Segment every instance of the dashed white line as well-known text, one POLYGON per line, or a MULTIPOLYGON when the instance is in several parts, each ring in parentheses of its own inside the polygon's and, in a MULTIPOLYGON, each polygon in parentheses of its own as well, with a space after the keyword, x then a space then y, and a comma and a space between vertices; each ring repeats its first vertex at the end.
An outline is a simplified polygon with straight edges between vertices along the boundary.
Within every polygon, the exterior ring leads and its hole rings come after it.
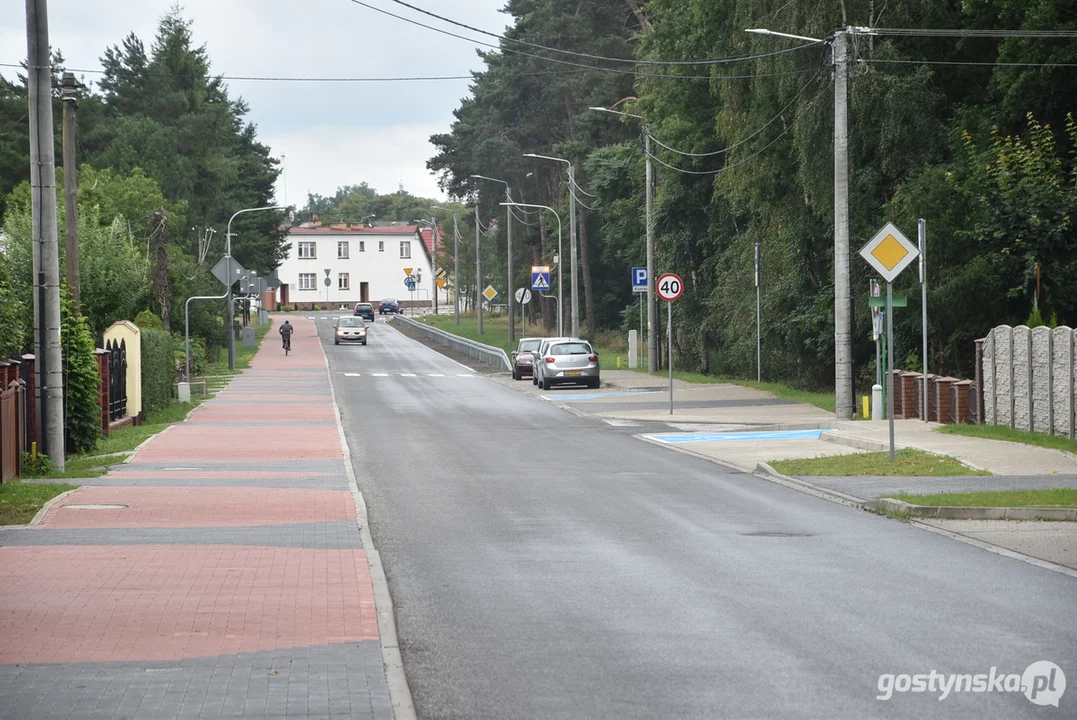
POLYGON ((360 373, 354 373, 347 372, 343 373, 345 377, 360 377, 360 373))
POLYGON ((445 377, 445 375, 444 374, 436 373, 431 373, 427 376, 432 377, 445 377))
POLYGON ((458 376, 456 377, 464 377, 471 378, 476 376, 472 374, 463 373, 460 373, 456 375, 458 376))
POLYGON ((372 373, 372 376, 377 377, 387 377, 390 375, 387 373, 372 373))
POLYGON ((401 373, 400 377, 417 377, 417 375, 416 374, 408 373, 401 373))

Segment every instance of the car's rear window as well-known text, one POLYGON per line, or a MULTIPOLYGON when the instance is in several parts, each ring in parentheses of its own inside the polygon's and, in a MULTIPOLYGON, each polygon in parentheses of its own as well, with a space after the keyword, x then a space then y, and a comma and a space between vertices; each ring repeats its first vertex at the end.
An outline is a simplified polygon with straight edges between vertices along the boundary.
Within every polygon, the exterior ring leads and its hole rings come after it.
POLYGON ((551 355, 591 354, 591 347, 585 343, 560 343, 552 346, 550 350, 551 355))
POLYGON ((538 339, 534 341, 522 341, 520 344, 520 351, 532 351, 538 349, 541 343, 538 339))
POLYGON ((369 310, 373 309, 371 304, 367 303, 364 303, 356 305, 356 311, 369 310))

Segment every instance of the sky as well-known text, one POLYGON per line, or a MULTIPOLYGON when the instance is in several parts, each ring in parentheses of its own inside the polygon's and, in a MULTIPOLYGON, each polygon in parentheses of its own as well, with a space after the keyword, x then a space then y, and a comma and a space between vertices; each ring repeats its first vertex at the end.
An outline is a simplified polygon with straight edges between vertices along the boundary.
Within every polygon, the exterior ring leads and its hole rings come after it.
MULTIPOLYGON (((339 186, 366 182, 380 193, 394 192, 400 187, 417 196, 445 199, 425 162, 435 153, 428 137, 448 130, 461 99, 468 95, 469 80, 342 83, 310 82, 264 82, 229 80, 230 96, 243 98, 251 108, 246 120, 257 125, 259 138, 284 165, 285 172, 277 186, 277 201, 302 206, 309 192, 330 196, 339 186)), ((227 76, 294 77, 372 77, 465 76, 484 67, 474 44, 421 28, 345 0, 186 0, 181 3, 185 18, 192 20, 195 43, 206 45, 214 73, 227 76)), ((61 51, 69 68, 100 69, 103 51, 133 31, 150 47, 159 19, 175 0, 48 0, 51 47, 61 51)), ((412 4, 490 32, 503 32, 509 20, 500 10, 506 0, 413 0, 412 4)), ((18 11, 0 13, 0 63, 20 63, 27 55, 24 3, 7 0, 5 5, 18 11)), ((362 0, 367 4, 432 25, 440 23, 387 0, 362 0)), ((12 80, 17 70, 0 66, 0 73, 12 80)), ((94 81, 100 75, 86 74, 83 81, 94 81)))

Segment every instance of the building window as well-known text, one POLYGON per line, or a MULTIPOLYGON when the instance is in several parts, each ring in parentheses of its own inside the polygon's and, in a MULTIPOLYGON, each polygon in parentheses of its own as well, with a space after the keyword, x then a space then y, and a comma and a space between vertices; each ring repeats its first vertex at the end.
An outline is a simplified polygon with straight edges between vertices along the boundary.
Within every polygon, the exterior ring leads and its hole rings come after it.
POLYGON ((400 241, 400 259, 406 259, 411 257, 411 241, 400 241))
POLYGON ((338 289, 344 291, 350 290, 350 273, 338 273, 338 289))
POLYGON ((346 241, 338 241, 338 259, 349 259, 349 243, 346 241))
POLYGON ((365 241, 358 241, 358 251, 361 252, 365 252, 365 241))
POLYGON ((316 259, 316 242, 298 242, 298 257, 301 259, 316 259))
POLYGON ((383 253, 384 249, 384 241, 379 241, 378 246, 378 251, 383 253))
POLYGON ((317 290, 317 275, 314 273, 300 273, 298 276, 298 290, 317 290))

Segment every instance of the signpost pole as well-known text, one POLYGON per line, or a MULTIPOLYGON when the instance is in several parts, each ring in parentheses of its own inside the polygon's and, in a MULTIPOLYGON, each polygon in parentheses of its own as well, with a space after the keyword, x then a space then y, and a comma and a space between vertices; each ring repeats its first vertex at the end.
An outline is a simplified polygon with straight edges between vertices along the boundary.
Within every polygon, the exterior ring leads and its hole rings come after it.
POLYGON ((927 317, 927 287, 926 264, 926 220, 921 217, 918 221, 919 260, 920 278, 922 293, 922 367, 923 377, 922 381, 923 393, 923 410, 921 414, 923 422, 928 422, 928 340, 927 317))
POLYGON ((756 242, 754 247, 755 251, 755 284, 757 299, 757 312, 756 316, 757 324, 757 382, 761 382, 761 301, 760 278, 760 244, 756 242))
POLYGON ((667 339, 668 357, 669 379, 670 407, 670 414, 672 417, 674 410, 673 364, 672 337, 672 302, 667 302, 667 308, 668 312, 667 321, 667 339))
POLYGON ((892 381, 893 367, 893 332, 892 305, 893 301, 892 282, 887 281, 887 307, 886 311, 887 339, 887 368, 888 372, 887 395, 887 405, 889 429, 889 459, 892 463, 895 458, 895 440, 894 419, 892 411, 894 399, 894 385, 892 381))

